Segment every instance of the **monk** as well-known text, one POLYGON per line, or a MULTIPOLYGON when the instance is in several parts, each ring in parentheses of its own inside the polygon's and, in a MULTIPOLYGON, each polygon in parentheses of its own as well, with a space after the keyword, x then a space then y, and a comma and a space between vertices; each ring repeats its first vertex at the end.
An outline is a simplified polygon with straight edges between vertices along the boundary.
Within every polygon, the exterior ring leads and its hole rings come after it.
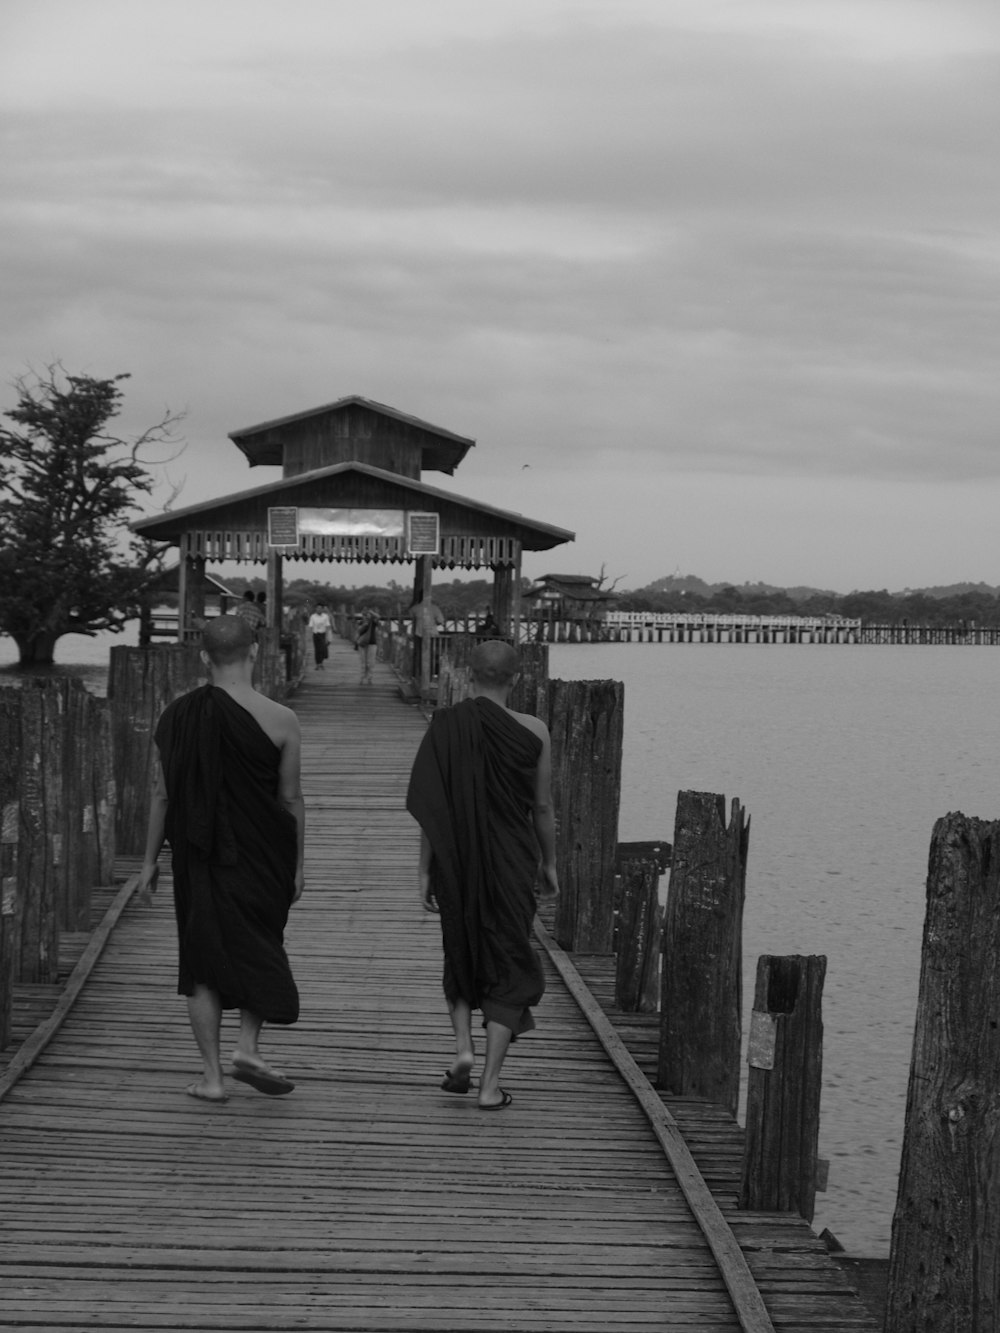
POLYGON ((513 1096, 500 1086, 501 1069, 511 1041, 536 1026, 530 1010, 542 999, 545 978, 530 939, 540 862, 542 878, 541 897, 558 893, 554 819, 550 791, 551 753, 548 729, 540 719, 512 711, 506 704, 519 667, 516 650, 500 639, 477 644, 470 657, 472 697, 434 714, 413 765, 406 806, 422 828, 417 880, 423 909, 440 915, 444 954, 443 986, 456 1042, 456 1057, 441 1086, 445 1092, 468 1093, 475 1057, 471 1026, 472 1010, 481 1009, 486 1030, 486 1053, 478 1090, 478 1107, 485 1111, 509 1107, 513 1096))
POLYGON ((242 617, 227 615, 210 620, 203 634, 202 658, 210 670, 211 682, 175 700, 162 714, 154 734, 159 756, 139 892, 154 892, 163 841, 170 841, 179 945, 178 993, 186 995, 191 1026, 203 1063, 203 1077, 185 1089, 190 1096, 213 1103, 228 1100, 219 1052, 222 1010, 240 1009, 240 1030, 231 1068, 233 1077, 270 1096, 289 1093, 295 1084, 264 1061, 258 1047, 262 1023, 293 1024, 299 1016, 299 997, 282 941, 288 910, 303 892, 304 806, 300 783, 300 727, 293 711, 255 691, 251 677, 258 650, 251 626, 242 617))

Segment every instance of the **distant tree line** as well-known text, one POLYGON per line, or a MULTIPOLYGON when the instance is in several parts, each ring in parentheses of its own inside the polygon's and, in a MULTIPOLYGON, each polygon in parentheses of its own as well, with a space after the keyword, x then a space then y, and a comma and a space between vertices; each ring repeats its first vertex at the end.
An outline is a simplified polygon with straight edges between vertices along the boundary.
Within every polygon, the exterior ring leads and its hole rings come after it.
POLYGON ((984 626, 1000 624, 1000 600, 993 594, 976 590, 939 598, 923 592, 895 594, 886 591, 857 591, 844 595, 820 593, 798 601, 781 590, 742 589, 729 585, 704 594, 674 590, 669 591, 643 590, 621 593, 616 600, 616 609, 631 611, 666 612, 713 612, 730 614, 819 616, 831 614, 875 624, 903 624, 937 626, 975 623, 984 626))

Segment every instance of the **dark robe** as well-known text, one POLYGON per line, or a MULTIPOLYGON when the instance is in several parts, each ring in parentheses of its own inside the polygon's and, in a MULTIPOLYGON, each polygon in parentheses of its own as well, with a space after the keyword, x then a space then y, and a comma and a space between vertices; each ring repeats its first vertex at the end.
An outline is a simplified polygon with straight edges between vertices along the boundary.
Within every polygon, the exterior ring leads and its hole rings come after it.
POLYGON ((219 993, 224 1008, 245 1008, 271 1023, 294 1024, 299 1014, 299 997, 283 945, 283 934, 293 896, 297 856, 296 818, 278 801, 280 752, 252 715, 223 690, 207 684, 175 700, 161 715, 155 735, 163 766, 168 800, 166 835, 171 847, 179 944, 178 992, 190 996, 199 982, 219 993))
POLYGON ((406 806, 426 834, 432 848, 431 885, 440 913, 445 960, 444 991, 450 1004, 460 997, 483 1012, 485 1020, 499 1022, 517 1035, 535 1027, 529 1008, 539 1002, 544 990, 544 975, 530 940, 540 855, 532 819, 536 770, 542 748, 541 740, 496 703, 479 696, 435 713, 419 748, 411 774, 406 806))

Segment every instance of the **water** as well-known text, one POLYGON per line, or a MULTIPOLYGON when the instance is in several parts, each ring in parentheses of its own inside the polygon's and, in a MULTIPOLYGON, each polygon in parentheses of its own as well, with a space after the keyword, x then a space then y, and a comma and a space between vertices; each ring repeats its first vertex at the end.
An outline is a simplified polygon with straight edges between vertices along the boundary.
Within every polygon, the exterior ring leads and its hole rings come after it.
MULTIPOLYGON (((568 679, 615 678, 626 683, 621 839, 672 838, 676 791, 690 788, 738 797, 751 817, 745 917, 744 1013, 749 1016, 757 956, 763 953, 825 953, 829 958, 824 1000, 824 1069, 820 1153, 831 1160, 829 1192, 819 1196, 814 1226, 829 1228, 852 1252, 885 1256, 888 1250, 897 1179, 917 989, 928 847, 934 821, 952 809, 989 819, 1000 817, 1000 794, 990 707, 1000 654, 995 648, 634 644, 553 646, 551 675, 568 679)), ((136 641, 137 625, 122 635, 72 636, 58 642, 56 673, 79 675, 95 692, 104 693, 109 647, 136 641)), ((0 636, 0 684, 18 682, 14 644, 0 636)))
POLYGON ((995 648, 675 645, 564 645, 552 649, 551 675, 570 679, 613 678, 625 682, 625 729, 620 837, 629 840, 672 836, 677 790, 692 789, 737 796, 752 817, 745 915, 744 1013, 749 1016, 757 957, 763 953, 826 953, 824 1069, 820 1155, 830 1159, 830 1186, 817 1202, 816 1229, 827 1227, 853 1252, 886 1256, 896 1189, 917 991, 928 850, 934 821, 953 809, 988 819, 1000 817, 995 737, 989 722, 1000 655, 995 648))
POLYGON ((22 671, 17 668, 18 655, 16 646, 11 638, 0 634, 0 687, 21 685, 29 678, 75 677, 81 679, 89 691, 102 696, 106 694, 110 647, 121 645, 137 646, 138 641, 138 622, 129 622, 122 633, 100 632, 93 637, 81 635, 67 635, 56 641, 54 666, 22 671))

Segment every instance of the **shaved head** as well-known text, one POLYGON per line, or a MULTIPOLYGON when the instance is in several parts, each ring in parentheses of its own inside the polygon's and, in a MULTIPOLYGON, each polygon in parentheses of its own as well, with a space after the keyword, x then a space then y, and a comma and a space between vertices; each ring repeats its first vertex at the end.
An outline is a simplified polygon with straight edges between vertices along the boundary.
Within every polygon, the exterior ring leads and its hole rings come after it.
POLYGON ((247 658, 254 640, 253 632, 248 623, 243 617, 232 615, 224 615, 215 618, 210 621, 203 632, 202 645, 212 664, 217 667, 234 664, 247 658))
POLYGON ((469 658, 470 671, 473 679, 482 685, 492 689, 508 687, 519 670, 519 658, 515 648, 502 640, 487 640, 475 646, 469 658))

